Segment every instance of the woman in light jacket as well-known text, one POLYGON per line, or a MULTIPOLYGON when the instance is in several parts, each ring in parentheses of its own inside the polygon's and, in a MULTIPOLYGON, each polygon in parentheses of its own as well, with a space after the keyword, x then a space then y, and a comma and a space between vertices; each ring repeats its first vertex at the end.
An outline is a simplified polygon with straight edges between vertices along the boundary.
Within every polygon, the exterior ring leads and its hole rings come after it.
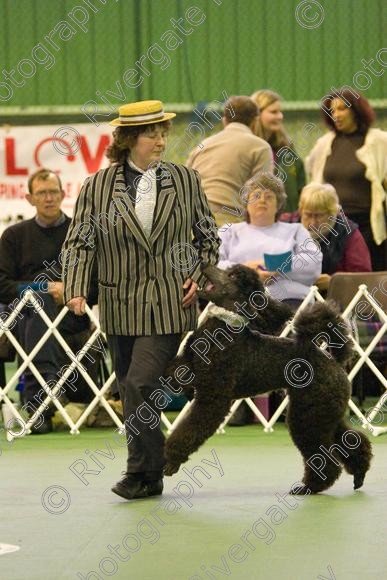
POLYGON ((329 95, 323 100, 322 113, 324 121, 331 131, 318 140, 306 162, 307 171, 313 181, 329 183, 335 187, 343 210, 347 217, 359 225, 360 231, 363 235, 370 250, 373 271, 387 270, 386 194, 387 182, 387 132, 371 127, 376 115, 367 100, 353 89, 346 88, 335 91, 338 96, 329 95))

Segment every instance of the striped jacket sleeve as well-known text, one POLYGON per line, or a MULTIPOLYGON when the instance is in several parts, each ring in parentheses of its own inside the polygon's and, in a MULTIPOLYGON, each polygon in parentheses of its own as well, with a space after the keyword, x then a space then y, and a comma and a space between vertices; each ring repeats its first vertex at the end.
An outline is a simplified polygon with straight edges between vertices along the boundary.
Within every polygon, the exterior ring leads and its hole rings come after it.
POLYGON ((74 297, 82 296, 87 298, 92 275, 92 270, 96 252, 96 242, 95 229, 93 225, 92 214, 93 199, 92 198, 92 178, 87 178, 83 185, 76 202, 73 218, 69 227, 65 241, 62 248, 63 266, 64 300, 65 304, 74 297))
POLYGON ((217 227, 213 216, 208 205, 207 199, 202 189, 198 172, 194 170, 190 170, 196 183, 195 189, 197 193, 194 200, 194 211, 193 215, 194 221, 192 229, 193 233, 193 238, 192 243, 197 252, 198 260, 190 276, 199 286, 205 281, 205 277, 201 272, 201 268, 202 264, 217 264, 219 257, 219 253, 220 239, 217 232, 217 227))

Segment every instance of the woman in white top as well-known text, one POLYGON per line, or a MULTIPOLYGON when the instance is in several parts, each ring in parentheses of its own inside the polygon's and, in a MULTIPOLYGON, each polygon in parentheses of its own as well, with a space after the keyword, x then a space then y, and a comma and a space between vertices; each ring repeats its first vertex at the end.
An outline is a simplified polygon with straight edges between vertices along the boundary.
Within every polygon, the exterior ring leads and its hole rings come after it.
POLYGON ((347 217, 359 225, 359 229, 365 239, 371 254, 372 268, 375 272, 387 269, 387 229, 386 225, 387 195, 387 132, 370 127, 376 117, 373 109, 365 98, 353 89, 345 88, 336 91, 337 96, 328 95, 323 101, 322 114, 324 122, 332 130, 318 140, 306 162, 307 170, 313 182, 329 183, 335 187, 342 207, 347 217))
POLYGON ((304 299, 310 289, 321 273, 322 255, 319 247, 301 223, 281 223, 278 219, 286 203, 286 195, 282 181, 271 174, 265 173, 256 176, 247 182, 243 191, 243 198, 246 204, 246 221, 238 224, 226 224, 218 231, 221 241, 219 267, 226 268, 237 263, 241 263, 258 271, 271 295, 275 298, 296 306, 304 299))

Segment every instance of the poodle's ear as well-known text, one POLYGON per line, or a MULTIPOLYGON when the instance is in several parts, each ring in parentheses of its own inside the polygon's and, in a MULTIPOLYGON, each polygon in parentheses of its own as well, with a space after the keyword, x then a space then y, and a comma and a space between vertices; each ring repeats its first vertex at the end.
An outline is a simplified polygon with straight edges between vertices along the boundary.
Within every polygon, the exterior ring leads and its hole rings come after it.
POLYGON ((291 307, 287 304, 283 302, 273 299, 269 299, 270 308, 275 318, 280 322, 285 322, 294 316, 294 313, 291 307))
POLYGON ((228 269, 228 273, 229 272, 237 276, 238 284, 244 292, 248 292, 252 293, 256 291, 260 291, 264 292, 264 286, 258 272, 249 267, 245 266, 241 264, 239 264, 228 269))
POLYGON ((251 321, 251 327, 256 330, 263 332, 267 332, 268 331, 268 327, 267 322, 264 316, 264 313, 257 309, 254 309, 254 314, 257 314, 254 317, 251 321))
POLYGON ((250 328, 252 330, 258 331, 263 334, 267 335, 276 336, 279 334, 278 329, 273 329, 269 323, 268 325, 268 321, 262 317, 257 317, 253 320, 251 321, 250 328))
MULTIPOLYGON (((254 311, 256 315, 252 321, 252 326, 264 333, 276 335, 281 331, 284 325, 294 314, 291 308, 286 304, 280 301, 275 300, 263 292, 261 297, 267 302, 259 306, 255 300, 256 307, 254 311)), ((257 294, 261 296, 261 292, 257 294)))

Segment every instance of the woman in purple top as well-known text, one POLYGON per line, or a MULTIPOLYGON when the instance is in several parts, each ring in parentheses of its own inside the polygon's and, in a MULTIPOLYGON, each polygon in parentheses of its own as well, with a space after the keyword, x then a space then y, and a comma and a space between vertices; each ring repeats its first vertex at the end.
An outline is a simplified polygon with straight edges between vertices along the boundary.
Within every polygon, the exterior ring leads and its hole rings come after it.
POLYGON ((246 208, 246 221, 238 224, 227 224, 218 231, 221 241, 219 268, 226 268, 237 263, 241 263, 258 271, 266 287, 274 298, 285 301, 296 306, 305 298, 310 288, 321 274, 322 258, 321 250, 301 223, 288 224, 277 221, 285 205, 287 198, 282 181, 271 174, 266 173, 257 175, 246 183, 242 193, 246 208))

